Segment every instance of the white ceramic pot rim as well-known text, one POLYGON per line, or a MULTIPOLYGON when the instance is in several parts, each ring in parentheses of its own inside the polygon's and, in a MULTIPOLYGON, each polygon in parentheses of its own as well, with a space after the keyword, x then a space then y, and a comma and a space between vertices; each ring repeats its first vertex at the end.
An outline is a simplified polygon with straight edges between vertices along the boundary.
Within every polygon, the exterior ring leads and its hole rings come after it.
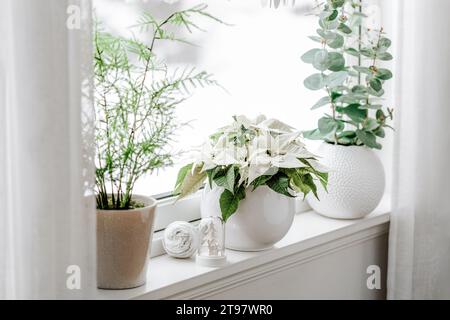
MULTIPOLYGON (((132 195, 132 200, 138 201, 143 203, 146 207, 132 209, 126 210, 118 210, 114 209, 108 210, 97 209, 96 211, 98 212, 105 213, 116 211, 131 213, 139 212, 143 210, 147 210, 156 207, 157 203, 157 200, 152 197, 140 195, 132 195)), ((108 196, 110 195, 109 193, 108 196)))

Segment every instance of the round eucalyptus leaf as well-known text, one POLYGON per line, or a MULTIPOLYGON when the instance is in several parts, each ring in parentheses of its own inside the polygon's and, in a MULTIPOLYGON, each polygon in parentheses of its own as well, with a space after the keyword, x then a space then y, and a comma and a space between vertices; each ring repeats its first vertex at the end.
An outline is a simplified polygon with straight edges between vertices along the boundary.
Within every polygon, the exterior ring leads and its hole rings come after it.
POLYGON ((360 56, 360 54, 358 50, 354 48, 346 48, 345 50, 345 54, 346 53, 353 56, 358 57, 360 56))
POLYGON ((386 134, 384 128, 381 127, 381 126, 375 131, 374 132, 374 133, 377 137, 384 138, 386 137, 386 134))
POLYGON ((341 32, 347 35, 351 34, 353 32, 351 28, 345 24, 343 23, 341 23, 340 25, 339 23, 338 30, 341 32))
POLYGON ((326 84, 325 83, 325 78, 322 74, 318 73, 318 74, 311 75, 311 76, 305 79, 304 84, 307 89, 314 90, 319 90, 324 88, 326 84))
POLYGON ((329 66, 329 70, 332 71, 336 72, 341 71, 345 69, 345 60, 344 56, 340 53, 336 52, 331 52, 328 54, 329 66))
POLYGON ((331 21, 335 20, 337 18, 339 13, 338 10, 333 10, 331 14, 326 18, 330 21, 331 21))
POLYGON ((353 66, 353 69, 360 73, 366 74, 368 75, 372 75, 372 72, 370 68, 358 66, 353 66))
POLYGON ((393 57, 390 53, 386 52, 382 53, 381 53, 377 55, 377 59, 378 58, 383 61, 389 61, 393 59, 393 57))
POLYGON ((328 57, 328 53, 327 50, 323 49, 324 50, 319 50, 315 55, 313 64, 314 68, 315 68, 320 71, 324 71, 328 69, 330 65, 328 57))
POLYGON ((365 86, 361 85, 356 85, 351 89, 352 93, 366 94, 367 92, 367 88, 365 86))
POLYGON ((322 38, 317 36, 309 36, 310 39, 316 42, 320 43, 322 42, 322 38))
POLYGON ((366 104, 361 106, 360 105, 360 109, 375 110, 379 110, 384 106, 377 104, 366 104))
POLYGON ((380 80, 376 78, 372 78, 374 79, 371 79, 369 83, 371 88, 377 92, 380 92, 382 89, 382 84, 380 80))
POLYGON ((348 73, 345 71, 340 71, 338 72, 334 72, 327 76, 326 79, 326 85, 328 85, 330 87, 334 87, 342 85, 346 80, 348 76, 348 73))
POLYGON ((328 136, 341 131, 343 130, 345 126, 343 122, 332 118, 326 117, 319 119, 319 129, 321 134, 325 136, 328 136))
POLYGON ((325 137, 320 131, 319 129, 314 129, 316 130, 307 131, 303 132, 303 136, 305 139, 314 140, 323 140, 325 137))
POLYGON ((324 106, 331 103, 331 98, 328 96, 321 98, 311 109, 311 110, 315 110, 324 106))
POLYGON ((362 55, 369 58, 374 58, 375 56, 375 51, 373 49, 369 48, 362 48, 360 51, 361 55, 362 55))
POLYGON ((302 61, 309 64, 312 64, 314 61, 315 56, 317 52, 321 51, 321 49, 316 49, 318 48, 310 50, 304 54, 301 58, 302 61))
POLYGON ((336 39, 337 35, 335 32, 323 30, 324 29, 317 29, 317 32, 323 39, 328 40, 332 40, 336 39))
POLYGON ((369 111, 360 109, 360 104, 352 104, 347 107, 341 109, 338 111, 346 115, 353 121, 357 123, 361 123, 364 122, 367 117, 369 111))
POLYGON ((329 42, 327 42, 327 44, 330 48, 337 49, 342 48, 344 44, 345 41, 343 36, 338 34, 337 33, 335 39, 329 42))
POLYGON ((368 88, 368 93, 373 96, 376 97, 381 97, 383 96, 385 92, 384 89, 382 89, 379 91, 378 92, 376 91, 371 87, 368 88))
POLYGON ((390 70, 386 69, 383 69, 381 68, 377 70, 376 78, 383 80, 388 80, 392 78, 393 76, 392 72, 390 70))
POLYGON ((345 2, 345 0, 331 0, 331 4, 334 9, 340 8, 344 6, 345 2))
POLYGON ((392 41, 390 39, 386 38, 381 38, 379 43, 379 47, 381 48, 388 49, 391 47, 392 41))
POLYGON ((369 118, 364 122, 364 126, 363 126, 366 131, 372 131, 376 129, 380 126, 377 120, 370 118, 369 118))
POLYGON ((370 148, 377 149, 381 149, 381 145, 378 143, 377 143, 375 134, 371 133, 373 132, 369 132, 362 130, 357 130, 356 133, 359 140, 365 145, 370 148))

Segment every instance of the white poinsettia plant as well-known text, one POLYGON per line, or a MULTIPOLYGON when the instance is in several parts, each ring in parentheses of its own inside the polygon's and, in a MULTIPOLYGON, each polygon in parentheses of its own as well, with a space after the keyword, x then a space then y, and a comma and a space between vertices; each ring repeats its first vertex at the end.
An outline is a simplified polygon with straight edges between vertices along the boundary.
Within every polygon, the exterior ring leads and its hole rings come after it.
POLYGON ((235 116, 232 124, 221 129, 209 137, 200 149, 195 152, 194 160, 180 170, 176 184, 174 194, 181 198, 189 195, 200 189, 207 179, 211 189, 215 187, 224 188, 219 200, 223 220, 227 221, 237 210, 240 202, 246 198, 247 191, 253 191, 262 186, 266 186, 278 193, 288 197, 296 197, 301 194, 305 197, 312 192, 317 198, 317 183, 321 183, 326 190, 328 179, 328 175, 325 168, 318 162, 318 158, 307 150, 301 139, 301 132, 275 119, 267 119, 264 115, 251 120, 244 116, 235 116))

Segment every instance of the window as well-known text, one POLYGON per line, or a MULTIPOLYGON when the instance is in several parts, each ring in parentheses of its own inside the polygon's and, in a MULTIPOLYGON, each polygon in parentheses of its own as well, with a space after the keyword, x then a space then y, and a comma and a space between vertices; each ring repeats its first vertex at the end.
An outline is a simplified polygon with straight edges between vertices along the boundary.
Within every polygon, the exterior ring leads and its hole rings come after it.
MULTIPOLYGON (((281 7, 277 9, 263 8, 259 0, 214 0, 208 2, 209 12, 232 26, 228 26, 203 19, 198 19, 198 24, 208 32, 196 32, 187 36, 196 46, 165 42, 159 45, 162 54, 174 69, 178 66, 193 65, 212 74, 226 90, 216 87, 197 90, 192 97, 178 108, 178 117, 180 121, 190 123, 179 132, 173 145, 174 151, 188 151, 193 147, 200 145, 210 133, 230 122, 233 115, 243 114, 253 117, 262 114, 277 118, 301 129, 311 129, 320 115, 320 111, 316 114, 310 112, 310 108, 320 96, 312 93, 303 87, 303 80, 311 71, 308 66, 301 62, 300 56, 314 44, 307 37, 315 32, 317 20, 307 14, 314 4, 313 0, 303 1, 295 6, 281 7)), ((162 1, 125 1, 95 0, 94 4, 97 16, 108 30, 130 37, 130 27, 145 9, 158 18, 163 18, 176 9, 187 8, 202 2, 201 1, 183 0, 170 5, 162 1)), ((160 195, 171 191, 175 182, 179 167, 185 162, 187 154, 176 159, 177 165, 155 173, 141 180, 135 191, 142 194, 160 195)))
MULTIPOLYGON (((178 169, 187 162, 190 149, 200 145, 210 133, 230 122, 233 115, 245 114, 250 117, 255 117, 260 114, 279 119, 301 130, 308 130, 314 128, 317 120, 322 116, 323 110, 311 111, 310 107, 322 96, 322 92, 313 92, 303 87, 303 80, 314 71, 300 60, 301 55, 316 45, 307 37, 316 34, 317 18, 308 14, 316 4, 315 0, 298 1, 294 7, 262 8, 260 0, 209 0, 204 2, 209 5, 208 11, 232 26, 215 23, 205 19, 199 19, 197 24, 207 31, 184 35, 197 45, 192 46, 171 42, 159 43, 159 51, 173 68, 189 65, 195 66, 200 70, 205 70, 212 74, 226 90, 215 87, 197 90, 192 97, 180 106, 177 110, 179 120, 190 124, 178 132, 173 148, 174 152, 187 152, 176 160, 176 165, 143 178, 136 187, 136 193, 155 196, 161 198, 170 194, 175 183, 178 169)), ((97 17, 108 31, 128 37, 131 33, 130 28, 144 11, 148 11, 158 19, 162 19, 174 11, 202 3, 202 1, 182 0, 169 4, 162 0, 145 1, 141 0, 93 0, 97 17)), ((195 196, 174 205, 171 199, 162 200, 156 224, 156 230, 164 229, 170 222, 177 220, 191 221, 199 218, 200 200, 195 196)), ((390 156, 391 139, 389 137, 383 156, 388 177, 391 171, 390 156)), ((371 0, 367 7, 371 15, 380 9, 375 0, 371 0)), ((310 149, 314 150, 319 142, 306 141, 310 149)), ((381 21, 379 13, 370 23, 376 25, 381 21)))

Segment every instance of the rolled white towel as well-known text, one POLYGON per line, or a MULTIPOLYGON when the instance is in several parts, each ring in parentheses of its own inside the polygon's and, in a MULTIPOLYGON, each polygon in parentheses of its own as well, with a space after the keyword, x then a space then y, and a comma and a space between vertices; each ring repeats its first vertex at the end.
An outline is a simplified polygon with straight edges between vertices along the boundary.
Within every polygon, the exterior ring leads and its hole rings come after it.
POLYGON ((189 258, 195 254, 198 248, 199 244, 199 235, 196 227, 189 223, 185 222, 178 221, 169 225, 165 230, 163 240, 163 245, 168 255, 177 258, 189 258))

